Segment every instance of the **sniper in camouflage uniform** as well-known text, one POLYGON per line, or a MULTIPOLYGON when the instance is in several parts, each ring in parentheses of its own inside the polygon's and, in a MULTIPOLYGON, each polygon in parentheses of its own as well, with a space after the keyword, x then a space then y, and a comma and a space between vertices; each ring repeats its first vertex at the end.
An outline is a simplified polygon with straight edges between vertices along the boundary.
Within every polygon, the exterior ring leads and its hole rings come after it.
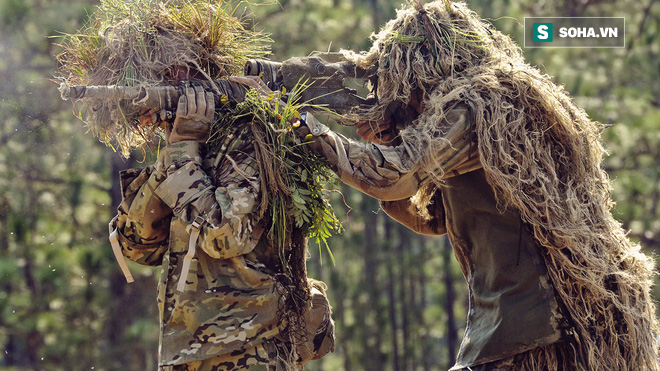
MULTIPOLYGON (((321 171, 324 165, 311 155, 302 155, 307 148, 294 141, 267 162, 258 161, 275 148, 265 140, 261 146, 254 146, 251 141, 274 134, 262 131, 277 124, 271 103, 255 94, 240 107, 242 117, 252 116, 253 125, 221 125, 236 117, 228 113, 214 123, 214 112, 200 106, 214 107, 213 93, 190 87, 179 99, 174 124, 143 119, 155 113, 121 99, 84 99, 76 103, 77 112, 99 138, 127 155, 132 148, 155 148, 163 135, 169 145, 160 151, 156 163, 143 169, 134 169, 121 173, 122 202, 111 224, 114 252, 142 264, 162 267, 158 292, 160 327, 159 366, 164 370, 246 369, 261 364, 275 370, 299 369, 308 360, 319 358, 334 349, 334 325, 322 282, 306 278, 306 238, 329 225, 318 225, 318 214, 331 215, 317 172, 301 181, 301 170, 321 171), (274 167, 283 163, 292 155, 302 164, 289 178, 273 184, 274 167), (289 190, 291 183, 315 198, 314 209, 297 209, 289 190), (217 130, 231 128, 221 139, 206 143, 210 126, 217 130), (307 217, 310 222, 277 216, 292 209, 307 217), (281 208, 269 207, 271 201, 281 208)), ((241 23, 218 6, 199 0, 179 3, 143 0, 128 3, 104 0, 87 28, 76 35, 69 35, 63 44, 61 81, 68 85, 114 85, 140 88, 165 85, 193 78, 211 82, 241 71, 246 60, 263 56, 267 50, 265 36, 244 29, 241 23)))

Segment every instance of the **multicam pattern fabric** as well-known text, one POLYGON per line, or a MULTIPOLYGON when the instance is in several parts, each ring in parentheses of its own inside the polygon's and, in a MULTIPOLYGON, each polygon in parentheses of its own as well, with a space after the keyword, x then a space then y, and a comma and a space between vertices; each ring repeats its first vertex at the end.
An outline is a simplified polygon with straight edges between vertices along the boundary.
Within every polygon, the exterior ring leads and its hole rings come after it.
POLYGON ((261 344, 249 349, 236 352, 231 354, 211 357, 203 360, 191 362, 174 366, 167 366, 161 367, 160 371, 218 371, 238 369, 246 369, 254 371, 260 370, 265 371, 269 360, 269 355, 264 348, 263 344, 261 344))
POLYGON ((501 360, 558 342, 562 339, 563 320, 538 247, 524 225, 518 212, 514 210, 501 210, 480 166, 478 152, 470 153, 471 139, 467 108, 455 108, 443 123, 441 132, 446 133, 437 140, 442 143, 435 154, 435 161, 425 161, 420 154, 420 144, 415 141, 414 126, 406 128, 399 145, 385 146, 356 142, 332 131, 313 120, 308 120, 309 130, 316 136, 315 145, 334 166, 342 181, 380 200, 383 208, 390 216, 419 233, 434 235, 447 233, 469 287, 469 310, 466 332, 453 371, 501 360), (428 219, 411 209, 411 199, 426 181, 442 179, 431 203, 428 219), (433 164, 434 168, 428 169, 424 164, 433 164))
MULTIPOLYGON (((227 156, 216 164, 215 157, 201 159, 197 142, 186 141, 171 144, 164 150, 154 166, 126 171, 121 174, 123 198, 115 223, 124 256, 138 263, 153 266, 161 265, 158 300, 161 325, 159 363, 161 367, 178 365, 191 370, 219 369, 224 370, 245 369, 255 364, 269 362, 275 367, 278 360, 271 359, 264 346, 278 342, 281 326, 278 316, 280 300, 277 283, 270 270, 263 262, 268 249, 267 240, 254 210, 259 200, 260 184, 253 156, 248 152, 234 153, 233 159, 227 156), (196 225, 200 230, 187 276, 181 277, 184 258, 188 252, 191 232, 196 225), (221 174, 220 182, 215 183, 208 174, 221 174), (183 291, 177 290, 177 285, 183 279, 183 291)), ((329 315, 330 309, 326 299, 324 309, 327 313, 324 336, 333 340, 334 326, 329 315)))

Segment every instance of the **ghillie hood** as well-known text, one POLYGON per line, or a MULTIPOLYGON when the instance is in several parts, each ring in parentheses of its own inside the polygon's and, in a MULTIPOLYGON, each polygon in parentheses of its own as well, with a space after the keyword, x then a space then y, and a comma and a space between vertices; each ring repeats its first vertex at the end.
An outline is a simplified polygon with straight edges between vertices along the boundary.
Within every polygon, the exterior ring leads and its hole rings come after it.
MULTIPOLYGON (((629 240, 621 226, 611 215, 610 181, 601 166, 603 151, 599 124, 591 120, 552 79, 526 63, 518 46, 509 38, 482 20, 464 4, 440 0, 423 5, 413 0, 373 38, 375 43, 369 52, 361 54, 345 53, 361 67, 377 69, 379 104, 363 115, 370 119, 381 119, 388 106, 397 102, 408 103, 417 88, 424 92, 423 112, 413 123, 414 130, 404 129, 400 134, 425 149, 423 167, 435 170, 432 156, 445 114, 457 103, 466 104, 473 119, 472 129, 478 138, 478 153, 488 180, 502 208, 515 208, 533 232, 535 239, 544 249, 544 258, 556 292, 565 309, 575 333, 562 357, 574 358, 579 369, 658 370, 657 353, 654 340, 659 331, 650 294, 653 266, 651 259, 640 252, 640 247, 629 240)), ((443 184, 439 180, 420 190, 419 200, 426 200, 443 184)), ((444 174, 435 174, 438 180, 444 174)))
MULTIPOLYGON (((101 0, 97 10, 91 17, 87 25, 76 34, 66 35, 61 45, 63 52, 57 56, 60 63, 59 81, 69 85, 112 85, 136 87, 162 85, 178 81, 184 76, 192 76, 196 79, 215 80, 231 75, 242 74, 244 64, 248 59, 262 57, 267 54, 270 40, 266 35, 244 28, 243 20, 235 16, 230 2, 214 2, 199 0, 170 1, 166 0, 101 0)), ((88 124, 93 134, 108 144, 117 143, 126 157, 131 150, 145 143, 156 128, 152 126, 145 127, 138 124, 139 111, 127 101, 97 100, 86 99, 76 104, 76 110, 81 119, 88 124)))

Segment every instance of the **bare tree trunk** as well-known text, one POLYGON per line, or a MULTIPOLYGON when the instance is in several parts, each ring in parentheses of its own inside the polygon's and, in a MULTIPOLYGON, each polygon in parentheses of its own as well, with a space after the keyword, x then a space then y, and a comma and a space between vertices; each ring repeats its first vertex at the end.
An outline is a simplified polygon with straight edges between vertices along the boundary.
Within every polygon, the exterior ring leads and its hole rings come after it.
MULTIPOLYGON (((11 259, 11 254, 9 250, 9 215, 11 210, 9 202, 6 195, 0 196, 0 256, 4 259, 11 259)), ((17 341, 16 336, 11 332, 8 333, 4 348, 4 359, 3 364, 8 366, 15 365, 18 361, 16 345, 17 341)), ((6 280, 2 287, 2 292, 4 292, 7 297, 11 297, 13 290, 13 284, 6 280)), ((0 323, 4 323, 4 319, 0 319, 0 323)))
POLYGON ((409 261, 408 256, 411 254, 407 251, 410 247, 410 240, 407 235, 408 229, 401 224, 397 223, 397 228, 398 240, 397 251, 399 270, 398 281, 401 317, 401 321, 402 343, 401 348, 403 351, 401 362, 401 368, 404 370, 410 370, 409 361, 411 357, 410 352, 410 323, 409 319, 411 303, 409 297, 410 293, 407 287, 407 276, 413 273, 408 270, 409 261))
POLYGON ((446 294, 446 299, 445 308, 447 315, 447 346, 449 363, 448 368, 453 366, 456 355, 456 348, 458 340, 457 333, 457 329, 455 321, 454 304, 456 299, 456 295, 454 289, 454 279, 451 270, 452 249, 446 236, 442 238, 442 244, 444 272, 444 278, 446 294))
MULTIPOLYGON (((349 349, 345 345, 350 343, 351 335, 348 331, 336 331, 337 340, 336 345, 338 350, 343 350, 343 362, 345 371, 352 371, 352 364, 349 349)), ((341 287, 335 294, 336 310, 332 313, 336 316, 335 320, 337 325, 346 323, 346 307, 345 300, 347 293, 345 287, 341 287)))
MULTIPOLYGON (((420 325, 423 330, 421 332, 421 348, 423 371, 429 371, 431 368, 431 356, 430 354, 428 336, 429 332, 426 324, 424 320, 424 314, 428 305, 426 294, 426 276, 424 270, 420 269, 418 273, 420 296, 420 305, 418 317, 421 321, 420 325)), ((426 261, 427 250, 426 250, 428 239, 423 236, 419 236, 422 253, 420 261, 426 261)))
MULTIPOLYGON (((35 276, 34 272, 35 256, 33 248, 36 244, 34 242, 34 233, 30 233, 36 230, 37 220, 36 216, 38 192, 29 185, 29 205, 21 225, 23 230, 16 231, 18 246, 18 251, 22 252, 25 263, 23 270, 24 277, 29 293, 31 306, 28 310, 28 317, 33 317, 47 310, 47 305, 44 301, 42 293, 42 286, 35 276)), ((26 334, 27 344, 26 359, 31 367, 35 370, 40 370, 41 349, 43 345, 43 335, 38 329, 32 329, 26 334)))
POLYGON ((377 237, 376 227, 378 222, 378 215, 373 212, 374 206, 374 200, 365 197, 361 203, 362 207, 361 211, 364 218, 365 227, 364 232, 364 251, 363 255, 365 268, 365 284, 368 289, 368 307, 363 310, 367 317, 374 319, 374 321, 365 321, 366 338, 365 347, 365 361, 369 363, 366 366, 382 370, 380 352, 382 341, 381 330, 378 325, 380 315, 379 311, 380 295, 380 289, 377 278, 377 274, 380 266, 378 258, 377 237))
MULTIPOLYGON (((107 329, 106 335, 108 348, 113 354, 107 359, 112 359, 113 365, 107 365, 111 368, 130 368, 130 353, 124 338, 125 330, 130 324, 133 318, 133 309, 126 281, 119 269, 114 269, 108 279, 110 287, 111 300, 109 304, 108 317, 105 328, 107 329)), ((108 153, 111 157, 112 181, 112 185, 110 193, 111 199, 111 215, 116 215, 116 210, 122 199, 119 179, 119 172, 130 168, 133 161, 124 160, 114 153, 108 153)), ((111 259, 112 255, 109 250, 107 256, 111 259)), ((98 221, 101 223, 106 223, 110 221, 98 221)))
MULTIPOLYGON (((410 308, 409 312, 410 316, 411 340, 407 352, 408 357, 410 360, 410 370, 417 370, 417 354, 418 354, 416 345, 419 343, 419 335, 423 322, 423 316, 419 310, 420 305, 417 301, 417 284, 418 282, 416 278, 419 270, 419 268, 415 269, 411 264, 409 271, 408 277, 410 308)), ((415 263, 420 262, 415 255, 415 263)), ((421 267, 422 265, 416 263, 417 267, 421 267)))
MULTIPOLYGON (((387 273, 388 277, 387 286, 389 307, 388 307, 391 331, 392 332, 391 339, 392 344, 393 368, 395 371, 399 371, 401 363, 399 356, 398 330, 397 317, 397 312, 396 305, 397 301, 396 292, 396 279, 393 266, 396 263, 390 259, 387 262, 387 273)), ((392 220, 388 217, 384 215, 385 239, 388 253, 388 256, 393 256, 393 246, 391 242, 392 238, 391 230, 393 225, 392 220)))

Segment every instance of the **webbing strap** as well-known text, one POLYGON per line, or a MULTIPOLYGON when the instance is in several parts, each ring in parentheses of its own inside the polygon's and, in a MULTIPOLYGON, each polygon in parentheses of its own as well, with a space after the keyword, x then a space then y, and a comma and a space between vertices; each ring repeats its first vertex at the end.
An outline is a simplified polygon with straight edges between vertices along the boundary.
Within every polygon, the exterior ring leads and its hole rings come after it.
POLYGON ((201 226, 205 219, 200 213, 195 219, 192 223, 192 230, 190 234, 187 254, 185 255, 182 268, 181 275, 178 282, 177 286, 177 290, 181 292, 185 290, 185 286, 187 277, 189 273, 192 260, 195 255, 196 251, 196 245, 200 232, 201 226))
POLYGON ((118 233, 117 228, 113 228, 113 225, 117 218, 116 215, 109 224, 109 239, 113 252, 118 263, 127 282, 130 283, 135 282, 133 277, 122 253, 121 247, 117 238, 118 233))

